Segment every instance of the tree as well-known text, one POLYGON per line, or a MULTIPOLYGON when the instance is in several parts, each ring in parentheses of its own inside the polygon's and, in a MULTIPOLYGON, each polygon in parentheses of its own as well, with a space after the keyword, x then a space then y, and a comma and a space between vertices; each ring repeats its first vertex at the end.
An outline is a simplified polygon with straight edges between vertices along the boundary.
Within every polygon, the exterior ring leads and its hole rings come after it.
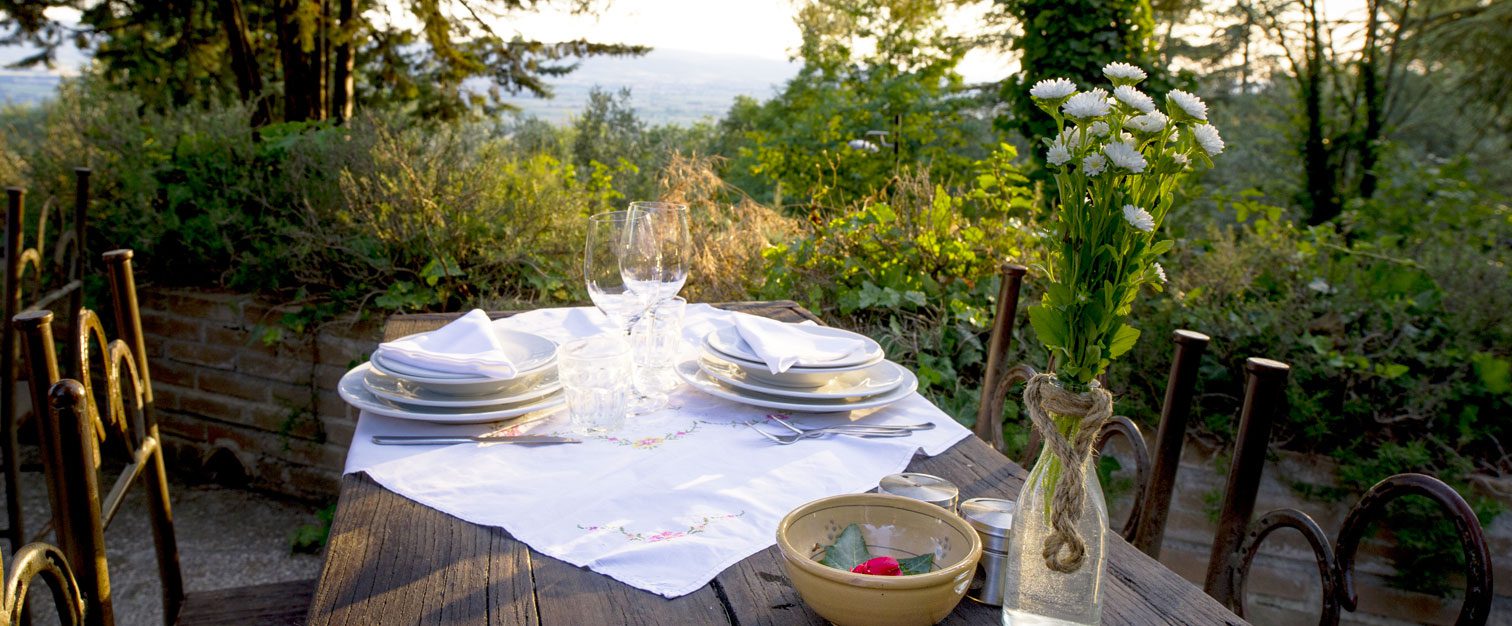
POLYGON ((230 94, 252 105, 256 121, 346 119, 357 101, 410 103, 423 115, 456 117, 473 110, 493 111, 504 107, 503 96, 525 93, 546 98, 551 93, 544 78, 570 73, 582 57, 644 54, 646 47, 578 41, 550 43, 503 35, 497 29, 514 12, 563 3, 576 12, 596 11, 595 0, 402 0, 390 4, 363 0, 139 0, 0 0, 0 28, 7 31, 0 43, 36 46, 40 52, 18 62, 18 66, 50 65, 59 46, 69 39, 93 53, 107 81, 141 95, 151 106, 166 107, 223 98, 230 94), (80 22, 74 27, 47 18, 46 10, 60 7, 80 10, 80 22), (480 92, 467 82, 475 78, 486 79, 488 89, 480 92))
MULTIPOLYGON (((1000 118, 999 123, 1030 138, 1052 136, 1055 131, 1053 122, 1039 111, 1030 99, 1029 88, 1038 80, 1059 77, 1068 78, 1084 86, 1105 81, 1101 73, 1102 67, 1109 62, 1120 61, 1139 66, 1150 75, 1149 88, 1157 92, 1164 91, 1169 87, 1160 68, 1155 67, 1155 26, 1150 0, 994 0, 995 22, 1016 24, 1022 31, 1016 38, 1005 32, 1001 39, 1020 55, 1021 71, 1001 84, 1001 99, 1010 105, 1011 118, 1000 118)), ((1043 150, 1032 150, 1037 160, 1043 161, 1043 150)))
POLYGON ((884 191, 900 168, 926 164, 938 180, 966 171, 980 145, 996 145, 973 137, 966 109, 975 106, 955 69, 970 44, 947 33, 942 14, 955 0, 810 0, 800 8, 796 19, 803 38, 795 55, 804 65, 778 96, 754 108, 751 102, 738 102, 723 124, 727 132, 740 132, 744 140, 730 167, 730 179, 750 192, 808 207, 843 205, 884 191))

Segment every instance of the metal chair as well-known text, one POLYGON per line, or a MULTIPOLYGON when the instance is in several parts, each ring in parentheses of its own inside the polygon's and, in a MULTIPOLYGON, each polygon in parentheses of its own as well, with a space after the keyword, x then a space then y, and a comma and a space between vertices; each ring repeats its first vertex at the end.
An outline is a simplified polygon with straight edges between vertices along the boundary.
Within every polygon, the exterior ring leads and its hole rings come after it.
MULTIPOLYGON (((5 431, 0 436, 0 455, 3 468, 7 523, 4 533, 13 554, 28 540, 21 508, 19 430, 30 413, 17 413, 18 366, 14 317, 21 312, 46 309, 67 296, 69 311, 77 311, 82 304, 86 215, 89 202, 89 182, 91 169, 75 168, 76 187, 72 229, 64 231, 56 238, 51 266, 66 271, 67 283, 43 294, 46 235, 52 206, 51 200, 43 204, 36 222, 36 237, 32 247, 24 247, 24 190, 13 187, 7 189, 7 206, 5 230, 6 255, 3 310, 4 328, 0 332, 0 354, 4 354, 4 363, 0 365, 0 427, 5 431), (23 298, 23 278, 29 266, 32 270, 30 292, 34 299, 28 305, 23 298)), ((69 315, 70 328, 76 324, 75 317, 69 315)))
MULTIPOLYGON (((1143 552, 1158 558, 1167 517, 1201 358, 1210 340, 1206 335, 1186 330, 1178 330, 1172 335, 1175 348, 1157 435, 1157 447, 1153 462, 1147 446, 1137 425, 1124 416, 1116 416, 1102 427, 1094 447, 1100 453, 1115 436, 1125 437, 1134 452, 1136 499, 1119 533, 1143 552)), ((1036 374, 1035 368, 1023 363, 1006 366, 1023 278, 1028 269, 1022 265, 1007 263, 1002 266, 1002 280, 988 347, 983 387, 974 432, 1001 453, 1005 448, 1001 417, 1008 392, 1015 384, 1027 381, 1036 374)), ((1038 433, 1033 433, 1022 464, 1029 467, 1038 449, 1038 433)))
POLYGON ((77 346, 77 380, 59 378, 51 331, 51 311, 25 312, 15 319, 23 332, 28 360, 32 367, 31 388, 36 406, 49 406, 51 419, 38 420, 59 547, 76 570, 87 608, 86 624, 113 625, 112 599, 105 555, 104 531, 115 516, 129 488, 140 478, 145 487, 162 589, 166 624, 217 623, 302 624, 315 588, 312 580, 192 594, 184 593, 167 480, 131 266, 131 250, 116 250, 105 254, 117 327, 125 338, 108 341, 99 317, 92 311, 80 310, 78 331, 71 338, 77 346), (107 494, 101 498, 99 475, 102 442, 125 453, 129 462, 107 494), (103 390, 93 389, 91 344, 98 346, 103 390))
POLYGON ((1490 552, 1477 518, 1467 502, 1449 486, 1435 478, 1420 474, 1397 474, 1374 485, 1348 513, 1334 544, 1310 516, 1293 508, 1270 511, 1251 523, 1272 425, 1283 405, 1289 366, 1274 360, 1252 358, 1247 361, 1246 393, 1219 523, 1206 576, 1205 591, 1244 618, 1245 612, 1245 587, 1249 570, 1262 543, 1275 531, 1289 527, 1300 532, 1314 552, 1322 588, 1322 626, 1338 625, 1341 609, 1353 612, 1359 608, 1355 584, 1355 556, 1368 528, 1381 519, 1389 501, 1412 494, 1429 498, 1449 515, 1458 533, 1466 559, 1467 590, 1456 624, 1467 626, 1487 623, 1493 592, 1490 552))
POLYGON ((5 575, 4 588, 0 590, 0 626, 8 626, 26 623, 26 614, 28 593, 34 580, 40 576, 51 590, 60 623, 66 626, 77 626, 83 622, 85 607, 80 589, 64 556, 58 548, 44 543, 31 543, 16 552, 11 570, 5 575))

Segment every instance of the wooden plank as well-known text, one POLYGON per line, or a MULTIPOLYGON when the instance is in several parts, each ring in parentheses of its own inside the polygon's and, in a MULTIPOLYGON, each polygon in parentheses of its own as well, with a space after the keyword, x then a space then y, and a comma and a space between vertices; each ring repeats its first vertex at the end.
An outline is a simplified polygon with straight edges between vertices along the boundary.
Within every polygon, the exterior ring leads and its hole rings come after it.
MULTIPOLYGON (((672 601, 532 551, 500 529, 476 526, 391 493, 363 475, 345 475, 325 565, 310 615, 310 624, 427 623, 554 624, 601 623, 674 624, 821 624, 825 622, 804 605, 787 579, 775 545, 722 572, 709 586, 672 601)), ((1110 533, 1105 595, 1104 624, 1244 624, 1192 585, 1115 535, 1110 533)), ((1016 497, 1026 472, 973 436, 937 457, 916 457, 909 470, 937 474, 960 486, 962 497, 1016 497)), ((718 306, 787 321, 820 320, 794 302, 737 302, 718 306)), ((385 327, 385 340, 439 327, 459 314, 425 314, 394 316, 385 327)), ((947 620, 947 624, 999 624, 999 609, 965 600, 947 620)), ((513 313, 495 312, 496 319, 513 313)))
POLYGON ((579 568, 532 551, 530 556, 541 623, 545 625, 608 624, 618 623, 678 626, 686 624, 731 624, 726 606, 712 587, 706 586, 690 594, 677 598, 669 599, 630 586, 585 568, 579 568))
POLYGON ((189 593, 176 621, 180 626, 238 624, 256 624, 264 626, 299 626, 305 623, 306 614, 315 591, 316 580, 301 580, 248 586, 230 589, 189 593))

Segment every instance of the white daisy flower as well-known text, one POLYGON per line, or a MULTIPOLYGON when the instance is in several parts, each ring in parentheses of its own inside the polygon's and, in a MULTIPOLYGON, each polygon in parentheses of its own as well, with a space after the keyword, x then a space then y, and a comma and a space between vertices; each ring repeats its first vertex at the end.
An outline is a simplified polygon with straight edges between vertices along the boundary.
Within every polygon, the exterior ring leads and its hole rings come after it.
POLYGON ((1103 151, 1112 163, 1116 166, 1134 173, 1140 173, 1146 168, 1146 162, 1143 156, 1134 146, 1131 142, 1111 142, 1104 146, 1103 151))
POLYGON ((1088 127, 1088 132, 1094 136, 1103 137, 1107 136, 1110 131, 1108 124, 1104 121, 1096 121, 1088 127))
POLYGON ((1144 133, 1152 134, 1157 133, 1164 129, 1169 120, 1166 115, 1158 111, 1153 111, 1131 118, 1125 123, 1125 127, 1144 133))
POLYGON ((1103 116, 1109 113, 1110 109, 1107 92, 1100 88, 1087 92, 1077 93, 1069 98, 1062 107, 1062 112, 1069 117, 1076 119, 1089 119, 1103 116))
POLYGON ((1192 128, 1193 135, 1197 142, 1206 153, 1210 156, 1217 156, 1223 152, 1225 145, 1219 134, 1218 130, 1210 124, 1203 124, 1192 128))
POLYGON ((1314 279, 1308 284, 1308 288, 1314 291, 1324 294, 1331 294, 1337 290, 1322 278, 1319 277, 1314 279))
POLYGON ((1167 276, 1163 268, 1160 263, 1156 262, 1151 266, 1159 282, 1163 284, 1167 282, 1167 276))
POLYGON ((1047 100, 1057 100, 1068 97, 1075 93, 1077 89, 1074 83, 1065 78, 1055 78, 1037 81, 1030 91, 1031 97, 1047 100))
POLYGON ((1144 232, 1153 232, 1155 225, 1153 217, 1145 210, 1132 204, 1125 204, 1122 209, 1125 219, 1135 228, 1144 232))
POLYGON ((1071 154, 1065 145, 1059 142, 1052 144, 1047 153, 1047 161, 1054 166, 1060 166, 1071 160, 1071 154))
POLYGON ((1179 165, 1184 167, 1189 164, 1189 159, 1187 155, 1178 153, 1172 157, 1174 162, 1179 165))
POLYGON ((1082 147, 1081 134, 1075 127, 1066 127, 1059 135, 1057 139, 1052 142, 1065 146, 1069 150, 1074 151, 1082 147))
POLYGON ((1103 71, 1105 76, 1117 84, 1124 84, 1127 80, 1129 85, 1146 79, 1147 75, 1143 70, 1137 67, 1126 63, 1118 62, 1113 62, 1104 66, 1103 71))
POLYGON ((1182 90, 1173 90, 1167 94, 1168 109, 1171 103, 1187 116, 1200 121, 1207 121, 1207 105, 1198 97, 1182 90))
POLYGON ((1135 144, 1135 137, 1131 134, 1127 132, 1121 132, 1119 138, 1120 141, 1133 145, 1135 144))
POLYGON ((1149 113, 1155 109, 1155 104, 1152 98, 1130 85, 1120 85, 1113 90, 1112 95, 1120 102, 1129 107, 1142 113, 1149 113))
POLYGON ((1103 172, 1106 168, 1107 160, 1102 154, 1094 153, 1085 157, 1082 162, 1083 171, 1088 177, 1096 176, 1103 172))

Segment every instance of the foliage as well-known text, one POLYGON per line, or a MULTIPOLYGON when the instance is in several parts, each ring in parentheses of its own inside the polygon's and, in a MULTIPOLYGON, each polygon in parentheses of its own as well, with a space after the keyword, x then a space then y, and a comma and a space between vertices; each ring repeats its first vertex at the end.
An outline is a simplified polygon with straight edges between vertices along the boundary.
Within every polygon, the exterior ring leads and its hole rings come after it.
POLYGON ((801 7, 797 20, 803 39, 798 54, 804 65, 778 96, 760 105, 750 101, 737 102, 722 125, 737 147, 729 167, 732 182, 758 198, 809 208, 845 205, 880 194, 906 168, 927 165, 933 178, 948 182, 955 176, 969 176, 970 164, 995 142, 978 139, 980 132, 969 111, 977 104, 963 93, 962 80, 954 69, 967 47, 944 32, 943 15, 947 0, 881 0, 856 4, 837 0, 813 0, 801 7))
MULTIPOLYGON (((1102 80, 1102 68, 1109 60, 1122 59, 1149 72, 1154 70, 1154 20, 1149 0, 994 0, 994 9, 1000 21, 1008 17, 1023 30, 1017 37, 1004 37, 1019 56, 1021 71, 1002 82, 999 99, 1009 105, 1012 117, 998 120, 999 125, 1016 131, 1024 137, 1045 137, 1053 134, 1052 123, 1042 117, 1028 94, 1030 85, 1045 78, 1066 77, 1083 85, 1102 80)), ((1156 74, 1152 79, 1152 87, 1163 91, 1171 86, 1156 74)), ((1034 154, 1036 161, 1043 164, 1042 155, 1034 154)))
POLYGON ((649 48, 580 40, 550 43, 500 33, 495 27, 517 11, 561 4, 574 13, 597 11, 595 0, 503 0, 494 2, 440 3, 433 0, 409 0, 376 8, 360 0, 247 2, 228 0, 97 2, 89 0, 0 0, 0 29, 10 30, 0 45, 22 43, 39 50, 17 66, 49 65, 65 41, 77 44, 95 57, 105 80, 159 110, 185 105, 227 101, 233 96, 247 104, 254 120, 280 119, 294 121, 351 117, 350 104, 359 101, 381 107, 408 106, 427 116, 459 117, 473 107, 497 112, 503 96, 522 93, 550 96, 546 78, 565 75, 576 68, 576 59, 593 56, 644 54, 649 48), (54 20, 59 8, 78 10, 79 24, 70 26, 54 20), (486 91, 465 85, 472 79, 486 80, 486 91), (283 104, 271 118, 268 108, 275 101, 283 104))
POLYGON ((872 203, 848 208, 831 219, 811 223, 807 236, 772 249, 762 296, 794 298, 846 325, 873 330, 888 352, 918 373, 922 390, 959 419, 969 422, 975 411, 977 386, 984 352, 981 335, 991 324, 999 266, 1004 260, 1031 258, 1034 223, 1030 189, 1012 161, 1017 152, 1005 144, 977 166, 978 173, 970 187, 954 193, 926 179, 905 179, 891 203, 872 203))

